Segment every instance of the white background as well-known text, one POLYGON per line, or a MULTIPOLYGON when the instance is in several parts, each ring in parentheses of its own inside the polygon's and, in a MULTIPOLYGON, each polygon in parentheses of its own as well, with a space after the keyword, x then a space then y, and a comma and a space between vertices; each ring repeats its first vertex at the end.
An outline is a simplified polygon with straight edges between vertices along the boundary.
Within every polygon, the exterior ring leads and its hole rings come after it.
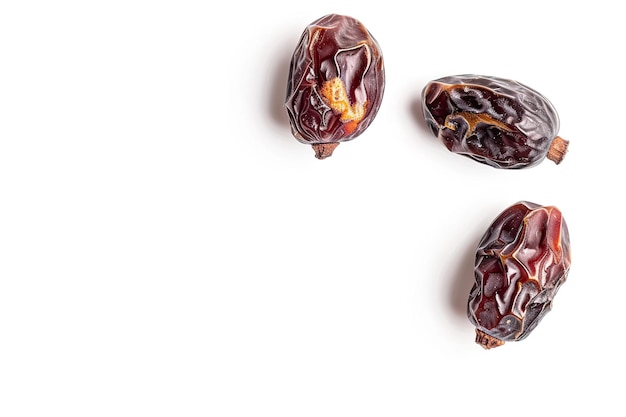
POLYGON ((131 1, 4 1, 0 7, 0 416, 302 416, 531 415, 624 415, 623 305, 626 294, 624 270, 624 74, 625 23, 611 2, 568 3, 543 1, 435 2, 290 1, 286 2, 131 1), (521 199, 559 207, 570 226, 573 266, 548 315, 527 339, 487 351, 474 343, 474 329, 465 316, 465 303, 472 284, 474 248, 488 225, 504 208, 521 199), (321 161, 292 137, 283 105, 290 57, 306 25, 327 13, 348 14, 361 20, 381 44, 386 66, 387 86, 378 117, 361 137, 340 145, 331 158, 321 161), (424 125, 419 104, 421 90, 429 80, 465 72, 517 79, 550 98, 561 118, 560 135, 570 141, 570 151, 559 166, 547 161, 529 170, 501 171, 448 152, 424 125))

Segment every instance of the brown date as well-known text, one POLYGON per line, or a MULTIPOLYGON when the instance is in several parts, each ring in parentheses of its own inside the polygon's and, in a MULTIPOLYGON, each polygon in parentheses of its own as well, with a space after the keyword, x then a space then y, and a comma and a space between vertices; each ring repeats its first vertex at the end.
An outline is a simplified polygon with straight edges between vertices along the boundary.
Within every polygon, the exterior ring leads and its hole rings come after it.
POLYGON ((307 26, 303 33, 291 59, 285 106, 289 116, 292 134, 299 142, 312 145, 318 160, 331 156, 338 143, 351 140, 362 134, 375 118, 381 104, 385 83, 385 74, 381 49, 376 41, 362 23, 352 17, 334 14, 330 14, 320 18, 307 26))
POLYGON ((559 165, 567 151, 569 142, 557 135, 559 128, 559 117, 553 105, 540 93, 516 81, 495 77, 476 75, 459 75, 445 77, 429 82, 422 91, 422 101, 424 117, 432 130, 450 151, 473 159, 496 168, 517 169, 535 166, 547 158, 559 165))
POLYGON ((476 343, 487 349, 500 346, 507 341, 518 341, 527 337, 551 308, 553 299, 559 288, 566 280, 571 264, 570 243, 568 229, 560 211, 555 206, 543 206, 525 201, 521 201, 505 209, 491 224, 478 245, 475 258, 475 282, 470 293, 467 310, 469 320, 476 328, 476 343))

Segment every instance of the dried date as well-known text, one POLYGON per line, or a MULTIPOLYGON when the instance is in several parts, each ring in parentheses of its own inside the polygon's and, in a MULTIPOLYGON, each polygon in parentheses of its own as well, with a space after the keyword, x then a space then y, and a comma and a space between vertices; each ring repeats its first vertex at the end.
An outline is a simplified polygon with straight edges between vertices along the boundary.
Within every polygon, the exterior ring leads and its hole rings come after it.
POLYGON ((385 74, 382 53, 379 45, 362 23, 352 17, 334 14, 329 14, 309 24, 303 33, 291 59, 285 106, 289 116, 292 134, 299 142, 312 145, 318 160, 331 156, 338 143, 351 140, 362 134, 375 118, 381 104, 385 85, 385 74))
POLYGON ((527 337, 551 308, 553 299, 561 285, 565 282, 570 269, 571 259, 569 232, 560 210, 553 206, 543 206, 523 200, 507 208, 493 221, 479 242, 475 258, 475 282, 470 293, 467 310, 469 320, 476 328, 476 343, 487 349, 500 346, 507 341, 518 341, 527 337))
POLYGON ((553 105, 540 93, 516 81, 495 77, 476 75, 458 75, 445 77, 429 82, 422 91, 422 101, 424 117, 434 133, 450 151, 473 159, 477 161, 497 168, 516 169, 535 166, 547 157, 558 165, 566 154, 569 142, 557 135, 559 128, 559 117, 553 105))

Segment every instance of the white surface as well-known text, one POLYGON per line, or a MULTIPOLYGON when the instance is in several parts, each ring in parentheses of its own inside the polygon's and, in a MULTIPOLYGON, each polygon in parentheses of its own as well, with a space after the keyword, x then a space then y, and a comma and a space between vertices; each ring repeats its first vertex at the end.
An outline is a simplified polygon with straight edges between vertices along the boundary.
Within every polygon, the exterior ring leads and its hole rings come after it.
POLYGON ((626 285, 623 269, 624 91, 623 20, 610 1, 595 1, 583 7, 543 1, 413 3, 338 1, 235 3, 134 0, 105 2, 3 2, 0 10, 0 416, 307 416, 526 415, 540 407, 543 415, 624 415, 623 382, 626 370, 621 334, 626 285), (503 208, 521 199, 559 206, 571 230, 573 269, 545 319, 527 339, 486 352, 474 343, 474 329, 465 316, 465 302, 473 280, 473 251, 485 228, 503 208), (381 44, 388 72, 385 96, 377 119, 359 139, 340 145, 329 160, 316 160, 311 149, 292 138, 283 104, 290 56, 306 24, 333 11, 361 19, 381 44), (562 136, 570 141, 570 151, 559 167, 549 161, 527 171, 500 171, 449 153, 425 127, 417 105, 424 83, 444 75, 474 73, 517 79, 548 96, 560 114, 562 136))

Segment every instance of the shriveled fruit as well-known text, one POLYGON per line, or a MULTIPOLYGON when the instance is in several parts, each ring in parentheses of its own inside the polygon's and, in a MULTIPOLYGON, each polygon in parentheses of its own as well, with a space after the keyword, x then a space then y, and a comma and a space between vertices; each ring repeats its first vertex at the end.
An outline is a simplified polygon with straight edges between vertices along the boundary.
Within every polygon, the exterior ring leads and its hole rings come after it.
POLYGON ((477 248, 475 260, 475 282, 470 293, 467 312, 470 321, 476 328, 476 342, 487 349, 499 346, 508 341, 518 341, 527 337, 551 308, 553 299, 559 288, 566 280, 571 265, 570 240, 568 230, 560 210, 553 206, 543 206, 523 200, 507 208, 496 218, 486 231, 477 248))
POLYGON ((445 77, 429 82, 422 91, 422 101, 424 117, 434 133, 450 151, 473 159, 477 161, 497 168, 516 169, 535 166, 547 158, 559 165, 566 154, 569 142, 557 135, 559 128, 559 117, 553 105, 540 93, 516 81, 496 77, 476 75, 460 75, 445 77))
POLYGON ((352 17, 334 14, 329 14, 311 23, 303 33, 292 57, 287 89, 286 106, 290 121, 293 136, 300 142, 312 145, 319 160, 330 156, 339 143, 351 140, 362 134, 375 118, 382 101, 385 83, 385 74, 381 49, 376 41, 362 23, 352 17))

